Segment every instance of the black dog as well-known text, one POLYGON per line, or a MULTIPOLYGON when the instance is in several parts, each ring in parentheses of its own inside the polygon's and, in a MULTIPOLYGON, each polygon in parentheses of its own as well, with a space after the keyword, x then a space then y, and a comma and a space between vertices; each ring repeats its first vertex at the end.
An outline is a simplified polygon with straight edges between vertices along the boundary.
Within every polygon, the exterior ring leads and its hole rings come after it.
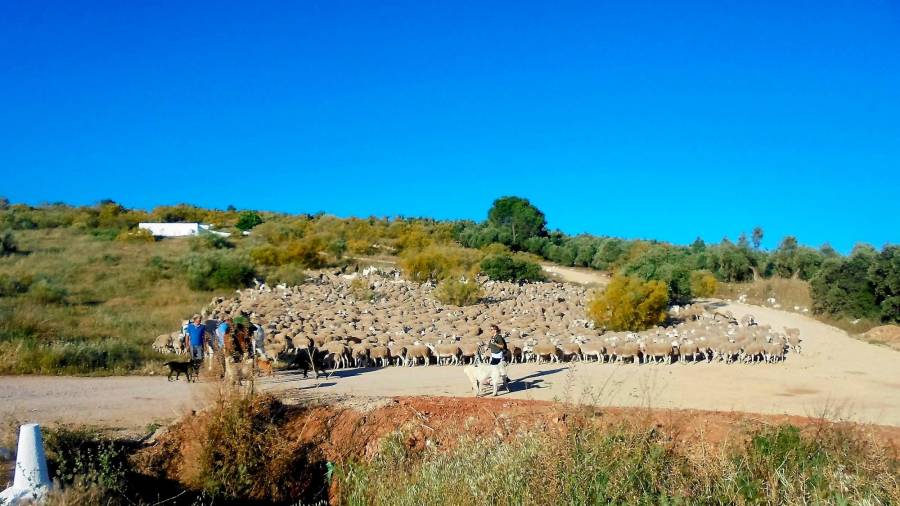
POLYGON ((187 381, 191 382, 192 380, 196 381, 196 378, 199 373, 199 362, 193 361, 185 362, 171 361, 164 364, 169 368, 168 380, 172 382, 172 374, 175 374, 175 381, 179 380, 181 373, 185 374, 187 381))
POLYGON ((317 379, 322 375, 328 376, 325 363, 325 353, 313 347, 308 348, 298 348, 292 353, 287 353, 283 354, 279 357, 282 361, 287 362, 287 369, 299 369, 303 371, 303 377, 307 379, 310 369, 314 372, 317 379))

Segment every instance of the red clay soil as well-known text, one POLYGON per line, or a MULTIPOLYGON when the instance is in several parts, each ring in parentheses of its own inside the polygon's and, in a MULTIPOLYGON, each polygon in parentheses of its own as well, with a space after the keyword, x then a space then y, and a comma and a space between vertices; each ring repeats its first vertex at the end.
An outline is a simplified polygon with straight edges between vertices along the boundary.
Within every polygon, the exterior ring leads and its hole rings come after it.
MULTIPOLYGON (((809 432, 841 424, 806 417, 760 415, 734 412, 588 407, 542 401, 445 397, 398 397, 390 399, 368 399, 352 398, 313 405, 284 407, 272 398, 263 398, 269 413, 279 412, 279 440, 284 442, 276 452, 283 456, 304 455, 303 460, 286 462, 276 467, 293 475, 323 475, 325 462, 346 462, 350 460, 368 460, 376 454, 384 437, 398 431, 409 449, 450 448, 463 436, 508 440, 533 434, 564 432, 575 426, 589 423, 607 427, 652 428, 670 439, 673 445, 721 444, 747 437, 748 430, 789 423, 809 432)), ((198 486, 195 464, 200 451, 205 413, 200 412, 175 424, 151 446, 137 453, 135 463, 143 473, 178 482, 190 488, 198 486)), ((900 452, 900 427, 848 424, 842 425, 872 441, 879 441, 895 458, 900 452)), ((311 483, 296 483, 291 493, 300 494, 319 486, 311 483)))
MULTIPOLYGON (((383 437, 402 428, 409 447, 422 449, 427 445, 450 446, 461 436, 511 438, 524 432, 565 431, 573 419, 588 419, 603 426, 653 427, 680 443, 704 441, 713 445, 744 434, 749 429, 790 423, 808 431, 835 423, 804 417, 759 415, 735 412, 712 412, 692 410, 649 410, 637 408, 603 408, 574 406, 544 401, 457 398, 453 397, 397 397, 387 404, 370 410, 363 410, 331 404, 315 407, 288 423, 284 431, 318 447, 332 462, 353 458, 367 459, 376 453, 383 437)), ((849 424, 871 438, 884 441, 886 446, 900 452, 900 427, 849 424)))

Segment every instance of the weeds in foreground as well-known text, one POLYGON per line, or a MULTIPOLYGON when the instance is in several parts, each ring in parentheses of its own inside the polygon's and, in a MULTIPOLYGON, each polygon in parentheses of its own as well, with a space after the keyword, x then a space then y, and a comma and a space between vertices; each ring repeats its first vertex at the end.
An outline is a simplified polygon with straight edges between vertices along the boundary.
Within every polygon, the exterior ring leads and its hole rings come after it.
POLYGON ((897 461, 856 433, 838 428, 828 428, 828 435, 802 433, 798 428, 787 425, 758 430, 742 441, 717 449, 679 444, 653 428, 623 426, 607 429, 573 425, 565 435, 543 432, 510 441, 464 438, 450 450, 432 448, 413 455, 403 445, 403 437, 385 438, 380 454, 370 462, 349 462, 339 466, 336 473, 342 504, 795 504, 894 504, 900 501, 897 461))

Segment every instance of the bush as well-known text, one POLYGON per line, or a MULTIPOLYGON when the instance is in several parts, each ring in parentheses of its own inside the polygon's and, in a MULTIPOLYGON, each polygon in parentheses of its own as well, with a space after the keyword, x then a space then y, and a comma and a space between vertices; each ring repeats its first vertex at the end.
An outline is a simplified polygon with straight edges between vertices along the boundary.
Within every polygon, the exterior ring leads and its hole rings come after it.
POLYGON ((308 278, 307 273, 300 267, 294 264, 287 264, 276 268, 266 275, 266 281, 270 286, 278 284, 284 284, 288 286, 296 286, 304 284, 308 278))
POLYGON ((203 233, 190 238, 190 249, 195 252, 222 249, 232 249, 236 246, 225 237, 212 233, 203 233))
POLYGON ((471 305, 479 302, 483 294, 481 288, 477 282, 473 280, 467 280, 461 281, 454 278, 449 278, 440 282, 434 292, 435 298, 444 304, 458 306, 462 306, 471 305))
POLYGON ((542 281, 546 279, 544 274, 540 265, 536 263, 518 259, 511 255, 502 253, 491 255, 482 260, 480 266, 482 272, 492 280, 499 281, 522 282, 529 282, 542 281))
POLYGON ((692 296, 704 298, 711 297, 715 294, 718 288, 718 283, 715 277, 707 271, 692 271, 690 279, 692 296))
POLYGON ((439 281, 454 276, 469 275, 481 257, 479 252, 452 246, 430 246, 424 249, 407 252, 400 257, 400 265, 408 278, 416 282, 439 281))
POLYGON ((219 251, 202 254, 195 253, 190 255, 182 262, 187 278, 188 286, 192 289, 197 290, 230 289, 246 287, 251 283, 256 273, 252 264, 249 260, 240 255, 219 251))
POLYGON ((235 227, 242 231, 247 231, 264 222, 262 218, 258 213, 252 211, 242 211, 235 226, 235 227))
POLYGON ((56 304, 64 302, 68 293, 66 289, 47 279, 41 279, 36 282, 32 283, 28 291, 30 297, 40 304, 56 304))
POLYGON ((115 238, 117 241, 130 242, 147 243, 154 242, 155 238, 149 230, 143 229, 136 229, 126 230, 128 229, 118 232, 115 238))
POLYGON ((375 297, 375 293, 371 288, 368 282, 364 278, 357 277, 350 282, 349 291, 358 301, 370 301, 375 297))
POLYGON ((5 274, 0 274, 0 297, 18 295, 28 291, 32 283, 32 279, 27 276, 16 276, 5 274))
POLYGON ((231 396, 218 399, 200 428, 199 441, 202 445, 197 460, 197 485, 209 495, 231 499, 250 499, 265 500, 283 503, 289 498, 298 496, 303 487, 308 485, 310 478, 305 474, 306 453, 290 446, 278 429, 283 424, 286 411, 285 407, 273 397, 231 396))
POLYGON ((638 279, 616 274, 604 292, 595 294, 588 304, 588 315, 597 326, 617 331, 624 330, 636 331, 646 329, 658 325, 664 321, 667 315, 668 298, 666 285, 659 281, 650 281, 644 282, 638 279))
POLYGON ((85 428, 60 427, 46 429, 46 445, 48 464, 56 469, 54 475, 63 485, 82 484, 96 485, 102 489, 123 492, 126 486, 127 458, 124 449, 95 431, 85 428))
POLYGON ((16 253, 18 250, 18 246, 15 240, 14 234, 10 231, 4 231, 0 237, 0 256, 4 256, 16 253))

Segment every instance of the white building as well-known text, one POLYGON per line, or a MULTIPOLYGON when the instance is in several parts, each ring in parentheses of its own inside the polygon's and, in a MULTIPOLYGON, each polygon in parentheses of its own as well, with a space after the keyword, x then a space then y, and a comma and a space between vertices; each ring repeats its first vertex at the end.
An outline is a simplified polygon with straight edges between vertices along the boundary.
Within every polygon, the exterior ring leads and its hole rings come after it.
POLYGON ((138 228, 150 231, 156 237, 178 237, 193 236, 202 233, 212 233, 224 237, 230 236, 228 233, 211 230, 210 225, 198 223, 139 223, 138 228))

